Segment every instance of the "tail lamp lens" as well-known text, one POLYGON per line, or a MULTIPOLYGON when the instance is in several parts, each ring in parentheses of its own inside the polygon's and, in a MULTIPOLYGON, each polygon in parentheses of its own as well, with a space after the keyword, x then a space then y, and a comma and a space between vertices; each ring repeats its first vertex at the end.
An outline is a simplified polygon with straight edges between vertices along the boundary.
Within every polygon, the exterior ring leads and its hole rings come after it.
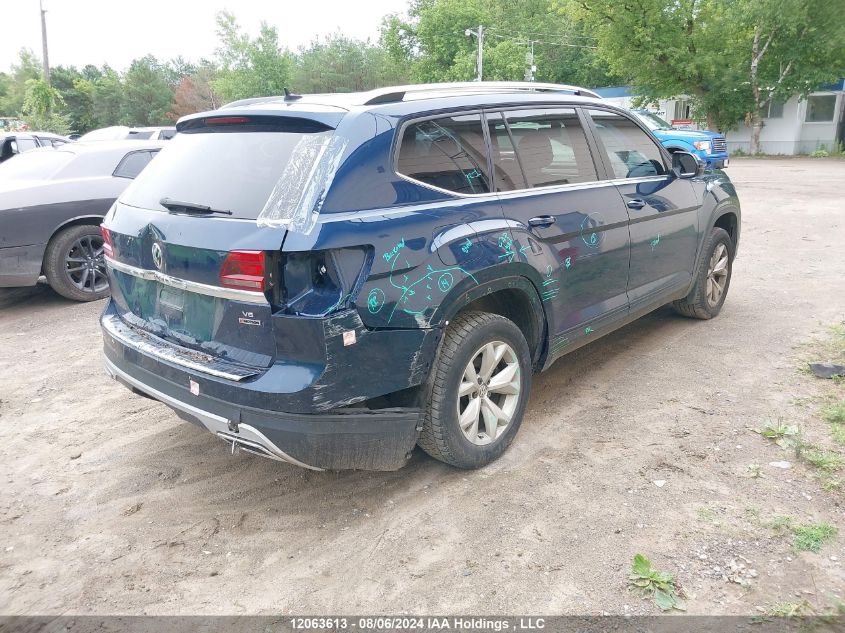
POLYGON ((223 287, 247 290, 264 291, 266 286, 265 276, 266 270, 266 259, 264 251, 232 251, 227 255, 220 272, 220 282, 223 287))
POLYGON ((103 252, 106 257, 113 258, 114 253, 112 241, 111 237, 110 232, 104 225, 100 225, 100 231, 103 238, 103 252))

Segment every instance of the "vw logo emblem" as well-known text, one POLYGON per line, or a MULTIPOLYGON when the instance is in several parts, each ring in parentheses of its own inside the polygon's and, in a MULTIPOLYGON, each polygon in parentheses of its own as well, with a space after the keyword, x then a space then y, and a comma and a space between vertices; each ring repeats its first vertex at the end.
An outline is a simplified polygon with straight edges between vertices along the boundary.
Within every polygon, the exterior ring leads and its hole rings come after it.
POLYGON ((154 264, 157 269, 161 270, 163 263, 163 256, 161 247, 158 243, 154 243, 151 250, 152 258, 154 264))

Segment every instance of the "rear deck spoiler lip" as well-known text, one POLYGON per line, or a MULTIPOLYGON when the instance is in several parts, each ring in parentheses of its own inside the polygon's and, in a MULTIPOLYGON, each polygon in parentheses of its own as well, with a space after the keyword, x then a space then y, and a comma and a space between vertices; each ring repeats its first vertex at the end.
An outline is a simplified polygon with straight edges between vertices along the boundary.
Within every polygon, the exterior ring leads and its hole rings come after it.
POLYGON ((200 283, 171 276, 156 270, 140 268, 121 262, 109 257, 105 257, 106 265, 111 270, 115 270, 139 278, 158 282, 171 287, 191 292, 239 302, 257 304, 268 305, 269 303, 266 297, 262 292, 229 288, 200 283))
POLYGON ((258 103, 251 106, 236 107, 203 112, 187 115, 179 119, 176 124, 177 130, 181 130, 187 122, 205 118, 233 116, 257 116, 306 119, 317 122, 335 130, 349 110, 341 108, 315 105, 309 109, 308 104, 297 104, 298 107, 288 106, 274 107, 266 103, 258 103))

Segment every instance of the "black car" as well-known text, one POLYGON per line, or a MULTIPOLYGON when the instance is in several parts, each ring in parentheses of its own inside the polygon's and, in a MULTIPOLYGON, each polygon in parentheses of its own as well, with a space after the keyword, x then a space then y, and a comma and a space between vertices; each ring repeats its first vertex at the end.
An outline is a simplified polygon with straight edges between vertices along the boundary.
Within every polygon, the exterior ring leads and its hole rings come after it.
POLYGON ((106 297, 109 291, 102 251, 102 237, 98 226, 117 197, 160 150, 162 142, 138 141, 87 143, 70 143, 56 149, 35 149, 0 165, 0 287, 33 286, 43 274, 53 289, 70 300, 86 301, 106 297))
POLYGON ((575 86, 481 83, 408 86, 344 95, 295 95, 248 101, 182 118, 168 147, 122 195, 102 223, 112 296, 101 318, 107 372, 132 389, 164 402, 183 417, 243 450, 315 469, 396 469, 406 462, 416 444, 438 459, 461 468, 481 467, 502 454, 513 439, 523 419, 533 374, 549 367, 556 359, 669 302, 684 316, 708 320, 718 315, 726 298, 740 235, 740 208, 734 187, 723 171, 708 171, 692 153, 669 154, 638 118, 575 86))
POLYGON ((69 142, 70 138, 47 132, 10 132, 6 133, 0 132, 0 164, 18 154, 41 147, 58 147, 69 142))

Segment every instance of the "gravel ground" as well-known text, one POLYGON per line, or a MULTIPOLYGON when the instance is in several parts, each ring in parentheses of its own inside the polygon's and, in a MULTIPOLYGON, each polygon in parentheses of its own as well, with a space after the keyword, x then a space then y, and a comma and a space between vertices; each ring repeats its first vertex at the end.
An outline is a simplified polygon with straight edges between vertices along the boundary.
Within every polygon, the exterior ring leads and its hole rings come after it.
POLYGON ((816 472, 752 430, 777 417, 803 426, 809 438, 830 442, 814 401, 803 400, 836 387, 797 371, 812 342, 845 317, 845 213, 842 201, 845 160, 743 160, 729 167, 743 205, 742 241, 728 300, 719 318, 706 322, 679 318, 666 307, 564 358, 536 379, 526 418, 514 444, 501 460, 479 471, 459 472, 417 452, 407 467, 395 473, 315 473, 241 453, 231 457, 222 441, 180 420, 161 404, 133 395, 103 375, 97 317, 103 303, 70 304, 45 287, 2 292, 0 306, 0 613, 9 614, 529 613, 555 614, 654 613, 658 609, 625 589, 633 554, 642 553, 685 586, 690 613, 749 614, 776 603, 807 601, 819 610, 845 594, 845 520, 841 492, 824 490, 816 472), (817 553, 793 553, 789 534, 766 526, 774 515, 790 515, 798 523, 827 521, 844 533, 817 553), (781 459, 793 462, 788 471, 768 465, 781 459))

